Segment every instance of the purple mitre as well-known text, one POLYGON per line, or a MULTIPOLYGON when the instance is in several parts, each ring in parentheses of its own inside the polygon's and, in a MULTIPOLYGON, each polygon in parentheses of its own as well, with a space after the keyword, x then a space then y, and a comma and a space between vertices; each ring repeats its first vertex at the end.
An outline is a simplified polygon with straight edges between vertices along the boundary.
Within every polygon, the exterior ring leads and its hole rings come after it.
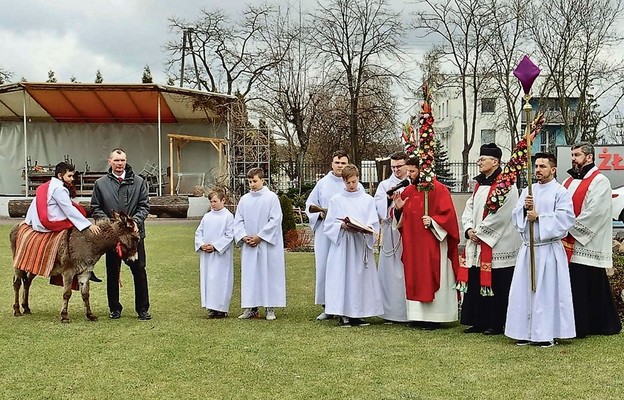
POLYGON ((514 71, 514 75, 518 78, 523 88, 525 94, 529 94, 532 85, 537 77, 540 73, 540 69, 531 61, 529 57, 525 55, 520 62, 514 71))

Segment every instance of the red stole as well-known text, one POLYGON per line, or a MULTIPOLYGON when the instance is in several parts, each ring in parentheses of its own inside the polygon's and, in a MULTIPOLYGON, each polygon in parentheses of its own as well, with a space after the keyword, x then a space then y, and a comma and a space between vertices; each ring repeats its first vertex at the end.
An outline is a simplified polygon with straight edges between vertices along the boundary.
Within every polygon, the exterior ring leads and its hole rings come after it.
MULTIPOLYGON (((72 228, 73 224, 67 219, 56 221, 49 221, 48 214, 47 202, 49 187, 51 181, 48 181, 40 186, 36 189, 36 197, 35 199, 38 216, 43 226, 48 230, 56 232, 72 228)), ((86 217, 86 211, 83 207, 76 203, 72 202, 74 206, 82 215, 86 217)))
MULTIPOLYGON (((589 186, 593 180, 600 172, 599 170, 595 170, 589 177, 582 179, 579 185, 576 189, 572 197, 574 211, 576 218, 581 213, 582 205, 586 196, 589 186)), ((575 240, 573 236, 569 233, 562 241, 567 256, 568 262, 570 262, 574 248, 575 240)), ((569 177, 564 181, 563 185, 567 190, 573 180, 573 177, 569 177)))
MULTIPOLYGON (((402 261, 404 265, 406 288, 406 298, 411 301, 432 302, 440 286, 440 243, 431 230, 424 227, 422 220, 424 213, 424 192, 418 191, 414 185, 410 185, 401 193, 402 199, 409 198, 403 208, 401 229, 403 245, 402 261)), ((447 257, 451 260, 454 274, 457 275, 459 267, 458 249, 459 239, 459 232, 457 218, 450 194, 445 186, 434 180, 434 189, 428 192, 429 202, 429 214, 433 220, 447 231, 447 240, 448 248, 447 257)))
MULTIPOLYGON (((492 285, 492 262, 493 250, 486 242, 482 241, 480 243, 480 274, 479 278, 481 287, 480 292, 482 296, 494 296, 492 285)), ((465 255, 465 248, 460 261, 460 265, 457 282, 457 289, 465 293, 467 291, 468 277, 468 273, 470 266, 466 266, 465 255)), ((487 197, 489 199, 496 187, 496 182, 493 182, 489 190, 487 197)), ((490 211, 484 206, 483 217, 484 220, 490 211)), ((473 192, 473 198, 479 188, 479 184, 477 183, 473 192)))

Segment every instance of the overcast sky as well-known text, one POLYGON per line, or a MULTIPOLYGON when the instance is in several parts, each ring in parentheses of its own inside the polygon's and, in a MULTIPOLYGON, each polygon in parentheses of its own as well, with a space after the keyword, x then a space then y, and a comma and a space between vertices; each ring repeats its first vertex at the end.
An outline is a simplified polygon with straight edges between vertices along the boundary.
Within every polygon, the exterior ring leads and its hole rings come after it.
MULTIPOLYGON (((73 75, 79 82, 92 83, 99 68, 105 82, 140 82, 145 64, 149 64, 155 83, 165 83, 164 61, 168 58, 163 49, 165 42, 176 39, 169 30, 168 18, 174 16, 194 21, 202 8, 220 8, 237 15, 246 3, 261 4, 260 0, 241 1, 237 0, 56 0, 15 0, 2 6, 0 13, 0 67, 13 73, 11 81, 18 81, 23 77, 32 82, 42 82, 48 79, 48 70, 53 70, 58 80, 68 82, 73 75)), ((391 0, 391 4, 397 4, 397 10, 405 8, 403 0, 391 0)), ((306 0, 303 4, 315 4, 315 0, 306 0)))
POLYGON ((72 74, 81 82, 93 82, 97 69, 101 70, 105 82, 139 82, 145 65, 150 65, 155 82, 162 83, 166 81, 163 64, 167 56, 163 51, 163 45, 169 40, 174 39, 168 28, 168 17, 175 16, 193 19, 202 7, 217 7, 235 9, 238 1, 164 0, 60 0, 56 1, 40 0, 11 1, 10 7, 4 5, 0 14, 0 67, 13 72, 12 82, 24 77, 29 81, 46 81, 49 70, 54 70, 59 81, 69 81, 72 74))

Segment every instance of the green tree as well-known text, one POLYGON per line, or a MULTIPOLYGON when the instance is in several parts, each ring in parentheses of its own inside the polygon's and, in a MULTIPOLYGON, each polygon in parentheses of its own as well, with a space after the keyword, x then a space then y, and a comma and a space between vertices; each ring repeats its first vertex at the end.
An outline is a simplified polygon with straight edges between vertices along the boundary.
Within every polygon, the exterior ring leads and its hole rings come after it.
POLYGON ((434 172, 438 181, 446 186, 450 189, 454 186, 455 182, 453 175, 450 170, 450 164, 447 151, 442 143, 439 139, 435 139, 435 155, 434 172))
POLYGON ((142 79, 142 83, 153 83, 153 80, 150 68, 147 64, 144 68, 142 79))
POLYGON ((288 196, 282 194, 279 198, 282 212, 283 216, 282 223, 282 229, 283 239, 285 240, 288 232, 296 229, 296 224, 294 216, 293 207, 291 200, 288 196))
POLYGON ((96 72, 96 77, 94 82, 97 84, 102 83, 103 83, 103 78, 100 70, 99 68, 96 72))
POLYGON ((56 79, 55 73, 53 70, 49 70, 48 74, 48 78, 46 82, 49 83, 56 83, 57 81, 57 77, 56 79))

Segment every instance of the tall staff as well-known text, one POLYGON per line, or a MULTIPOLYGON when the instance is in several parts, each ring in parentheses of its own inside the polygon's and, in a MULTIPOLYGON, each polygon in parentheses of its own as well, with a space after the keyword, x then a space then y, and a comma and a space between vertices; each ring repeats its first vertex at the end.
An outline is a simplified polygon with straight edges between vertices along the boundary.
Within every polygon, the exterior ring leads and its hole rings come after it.
MULTIPOLYGON (((532 196, 531 139, 531 126, 530 126, 532 106, 530 104, 531 97, 530 92, 532 85, 540 72, 540 69, 525 55, 514 71, 514 75, 519 79, 524 91, 524 99, 525 103, 522 109, 525 111, 526 121, 525 135, 527 146, 527 175, 528 195, 532 196)), ((536 289, 535 266, 534 231, 534 222, 529 220, 529 239, 530 261, 531 288, 534 293, 536 289)))

